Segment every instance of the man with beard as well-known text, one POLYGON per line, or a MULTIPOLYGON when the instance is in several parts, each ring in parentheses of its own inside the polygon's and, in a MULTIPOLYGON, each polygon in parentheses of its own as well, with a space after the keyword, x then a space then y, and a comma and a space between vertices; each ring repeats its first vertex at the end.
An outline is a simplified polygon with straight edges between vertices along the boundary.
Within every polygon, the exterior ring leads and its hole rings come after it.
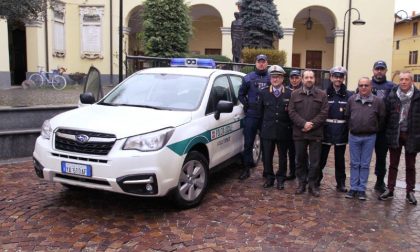
POLYGON ((326 165, 331 146, 334 146, 335 169, 336 189, 339 192, 347 192, 345 185, 346 178, 345 167, 345 155, 346 145, 348 141, 348 124, 345 118, 345 110, 348 100, 352 94, 346 87, 344 81, 348 71, 343 67, 339 66, 337 67, 333 67, 330 71, 330 79, 331 83, 327 90, 328 101, 329 105, 328 119, 326 121, 324 128, 324 137, 322 143, 320 166, 320 174, 318 178, 318 187, 323 177, 323 170, 326 165))
MULTIPOLYGON (((376 161, 375 168, 375 174, 377 178, 374 189, 380 193, 384 193, 386 189, 386 184, 385 186, 384 180, 386 173, 386 158, 388 149, 386 141, 385 130, 381 128, 377 133, 376 137, 375 148, 376 161)), ((385 101, 390 92, 396 85, 392 81, 387 81, 386 76, 387 70, 387 66, 385 62, 381 60, 375 62, 373 68, 372 87, 372 91, 373 95, 377 96, 385 101)))
POLYGON ((245 114, 243 134, 244 134, 244 143, 243 160, 244 166, 241 174, 239 178, 241 180, 247 179, 250 175, 250 168, 255 166, 253 158, 253 151, 254 141, 261 124, 261 116, 257 106, 257 102, 260 90, 268 86, 269 82, 267 71, 268 62, 266 55, 261 54, 256 57, 256 70, 247 74, 244 78, 239 90, 238 98, 243 105, 245 114))
POLYGON ((299 185, 295 193, 300 195, 306 191, 306 181, 308 181, 309 187, 309 191, 315 198, 320 196, 319 188, 316 184, 319 173, 319 165, 321 150, 321 141, 323 137, 323 126, 328 114, 328 100, 325 92, 315 87, 315 73, 311 70, 304 70, 302 75, 303 79, 303 86, 292 93, 289 104, 289 115, 293 123, 293 138, 296 150, 296 171, 299 182, 299 185), (308 165, 308 155, 309 157, 309 168, 308 165))

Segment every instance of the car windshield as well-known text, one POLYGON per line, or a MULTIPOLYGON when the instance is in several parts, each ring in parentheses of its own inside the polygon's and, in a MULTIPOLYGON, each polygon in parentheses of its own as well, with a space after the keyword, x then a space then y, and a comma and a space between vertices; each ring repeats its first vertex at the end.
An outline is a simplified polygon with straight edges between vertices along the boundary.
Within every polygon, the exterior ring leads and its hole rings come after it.
POLYGON ((100 104, 118 106, 132 106, 152 108, 156 109, 175 110, 195 110, 199 105, 209 78, 204 77, 173 74, 164 74, 152 73, 150 74, 141 74, 132 76, 120 85, 99 103, 100 104))

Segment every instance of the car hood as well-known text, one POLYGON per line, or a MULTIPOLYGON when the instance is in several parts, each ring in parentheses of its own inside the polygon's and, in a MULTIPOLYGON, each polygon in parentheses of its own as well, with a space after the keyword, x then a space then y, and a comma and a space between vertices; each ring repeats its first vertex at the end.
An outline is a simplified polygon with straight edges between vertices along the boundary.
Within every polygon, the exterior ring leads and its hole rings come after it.
POLYGON ((191 111, 177 111, 159 110, 147 108, 124 106, 113 106, 91 105, 66 112, 58 115, 50 120, 51 126, 54 131, 57 128, 66 128, 78 130, 115 134, 118 139, 155 131, 169 127, 176 127, 191 121, 191 111))

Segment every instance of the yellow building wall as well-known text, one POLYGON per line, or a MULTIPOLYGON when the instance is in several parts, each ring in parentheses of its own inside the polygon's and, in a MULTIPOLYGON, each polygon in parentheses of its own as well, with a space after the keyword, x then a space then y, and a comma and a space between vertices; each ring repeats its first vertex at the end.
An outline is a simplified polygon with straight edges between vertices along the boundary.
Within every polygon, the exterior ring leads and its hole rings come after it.
MULTIPOLYGON (((394 82, 398 83, 399 79, 398 73, 403 70, 407 70, 411 71, 413 75, 416 74, 420 75, 420 55, 418 57, 417 65, 409 64, 409 51, 417 51, 420 53, 420 28, 418 28, 418 35, 413 37, 413 22, 420 22, 420 17, 406 23, 399 23, 395 25, 394 32, 393 57, 393 64, 392 73, 394 82), (397 41, 399 41, 399 49, 396 48, 397 41)), ((420 83, 417 83, 417 87, 420 87, 420 83)))
POLYGON ((200 54, 204 54, 204 49, 207 48, 222 49, 222 35, 220 29, 222 25, 222 20, 212 17, 206 16, 199 19, 200 20, 193 21, 193 35, 190 40, 189 47, 191 52, 197 52, 200 54))
POLYGON ((2 60, 0 60, 0 71, 6 71, 6 72, 10 71, 9 59, 8 54, 9 56, 8 47, 9 49, 8 40, 8 31, 7 20, 3 19, 0 18, 0 37, 3 39, 0 39, 0 53, 2 60))

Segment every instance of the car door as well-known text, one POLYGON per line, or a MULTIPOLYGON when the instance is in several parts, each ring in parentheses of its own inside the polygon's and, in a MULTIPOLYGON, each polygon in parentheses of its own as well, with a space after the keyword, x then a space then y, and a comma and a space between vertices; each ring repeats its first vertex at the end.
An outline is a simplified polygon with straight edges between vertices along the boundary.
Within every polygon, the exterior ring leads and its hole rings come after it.
POLYGON ((209 145, 210 167, 217 165, 237 154, 237 146, 232 142, 237 141, 236 131, 240 130, 240 121, 234 118, 239 118, 240 114, 237 109, 230 113, 221 113, 219 119, 215 118, 216 107, 218 102, 222 100, 227 101, 234 102, 231 86, 227 75, 222 75, 215 78, 212 86, 206 110, 206 121, 208 124, 208 129, 210 132, 211 141, 209 145))
POLYGON ((239 75, 230 75, 229 78, 231 84, 231 88, 233 96, 233 100, 234 106, 233 111, 234 117, 234 121, 239 123, 239 127, 236 131, 232 132, 232 144, 235 150, 236 151, 233 152, 238 153, 242 152, 244 140, 243 133, 243 128, 241 127, 243 119, 244 119, 245 115, 243 111, 243 106, 240 102, 238 98, 239 89, 242 83, 243 77, 239 75))

